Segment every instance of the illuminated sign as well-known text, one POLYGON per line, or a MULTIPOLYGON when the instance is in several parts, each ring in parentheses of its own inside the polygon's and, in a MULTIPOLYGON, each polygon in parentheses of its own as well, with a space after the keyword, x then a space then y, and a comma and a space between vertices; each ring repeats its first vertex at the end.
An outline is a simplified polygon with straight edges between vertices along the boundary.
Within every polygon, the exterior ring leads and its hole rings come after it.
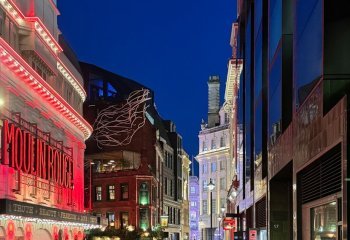
POLYGON ((89 215, 71 212, 43 206, 26 203, 5 199, 0 199, 0 214, 12 215, 24 217, 36 218, 40 219, 60 221, 73 222, 85 224, 92 224, 97 225, 97 217, 89 215))
POLYGON ((250 229, 249 232, 249 240, 257 240, 258 232, 257 234, 257 229, 250 229))
POLYGON ((10 123, 6 120, 3 120, 1 136, 2 147, 1 151, 2 161, 1 163, 15 169, 20 172, 38 177, 39 178, 53 182, 61 187, 73 189, 73 165, 72 152, 69 154, 63 151, 63 145, 61 149, 57 146, 50 144, 50 140, 46 141, 36 136, 38 135, 18 127, 18 124, 10 123))
POLYGON ((229 217, 225 217, 223 221, 223 229, 226 230, 233 230, 233 232, 236 232, 237 230, 237 222, 235 218, 229 217))
POLYGON ((161 218, 161 227, 165 228, 168 227, 168 216, 167 215, 163 215, 159 218, 161 218))

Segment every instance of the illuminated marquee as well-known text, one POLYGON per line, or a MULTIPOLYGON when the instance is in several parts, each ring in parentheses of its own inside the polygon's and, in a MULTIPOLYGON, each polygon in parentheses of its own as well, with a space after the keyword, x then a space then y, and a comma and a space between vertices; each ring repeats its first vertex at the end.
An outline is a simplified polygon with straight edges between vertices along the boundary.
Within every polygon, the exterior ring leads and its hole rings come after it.
POLYGON ((51 181, 64 188, 73 188, 73 163, 72 154, 68 154, 62 150, 37 137, 32 133, 22 129, 16 125, 7 121, 9 120, 4 120, 3 123, 1 136, 2 146, 2 164, 7 165, 12 168, 23 173, 32 175, 45 180, 51 181))

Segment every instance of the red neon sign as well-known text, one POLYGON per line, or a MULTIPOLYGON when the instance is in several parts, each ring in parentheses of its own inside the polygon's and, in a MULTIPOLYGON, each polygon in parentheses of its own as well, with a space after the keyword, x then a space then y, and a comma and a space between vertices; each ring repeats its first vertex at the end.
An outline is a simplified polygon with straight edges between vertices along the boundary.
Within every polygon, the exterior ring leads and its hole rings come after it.
POLYGON ((223 224, 223 229, 226 230, 233 230, 235 233, 237 229, 237 223, 235 218, 230 217, 226 217, 225 219, 224 217, 223 224))
POLYGON ((42 179, 52 181, 61 186, 67 188, 73 188, 73 161, 72 157, 61 150, 48 144, 47 142, 35 137, 34 134, 21 129, 13 124, 8 122, 8 120, 4 120, 3 124, 1 137, 3 146, 2 149, 2 164, 6 164, 15 169, 24 173, 36 176, 42 179))

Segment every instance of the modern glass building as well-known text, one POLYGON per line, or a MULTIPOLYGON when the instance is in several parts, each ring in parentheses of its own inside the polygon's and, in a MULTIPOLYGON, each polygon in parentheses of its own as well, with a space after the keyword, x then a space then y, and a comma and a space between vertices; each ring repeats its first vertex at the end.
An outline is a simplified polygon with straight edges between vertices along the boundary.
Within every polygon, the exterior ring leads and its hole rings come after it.
POLYGON ((349 169, 347 162, 349 150, 347 139, 349 135, 348 128, 348 94, 350 90, 350 61, 346 58, 349 52, 350 28, 346 27, 350 22, 350 7, 348 1, 307 0, 260 0, 250 1, 239 0, 238 5, 238 16, 237 57, 243 59, 243 70, 240 77, 239 90, 237 99, 239 132, 242 132, 242 146, 238 146, 243 153, 243 173, 238 175, 239 183, 235 197, 230 200, 234 207, 231 211, 240 214, 238 230, 248 235, 250 229, 258 230, 260 239, 346 239, 350 237, 347 222, 349 215, 347 200, 349 195, 348 190, 349 169))

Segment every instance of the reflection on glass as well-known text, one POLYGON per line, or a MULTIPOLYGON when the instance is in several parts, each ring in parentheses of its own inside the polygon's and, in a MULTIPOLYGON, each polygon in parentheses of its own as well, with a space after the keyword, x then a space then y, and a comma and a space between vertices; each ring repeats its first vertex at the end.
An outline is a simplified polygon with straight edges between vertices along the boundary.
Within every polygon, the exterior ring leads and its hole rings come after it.
POLYGON ((337 207, 336 202, 333 202, 317 207, 311 209, 311 219, 312 223, 311 230, 311 239, 314 240, 335 240, 337 239, 336 235, 337 227, 337 207))
POLYGON ((312 89, 322 73, 323 55, 322 44, 323 46, 322 33, 322 22, 323 8, 322 10, 323 1, 319 0, 297 0, 295 9, 296 13, 296 26, 295 41, 296 45, 295 49, 294 66, 294 74, 297 86, 296 99, 299 105, 303 102, 312 89))

